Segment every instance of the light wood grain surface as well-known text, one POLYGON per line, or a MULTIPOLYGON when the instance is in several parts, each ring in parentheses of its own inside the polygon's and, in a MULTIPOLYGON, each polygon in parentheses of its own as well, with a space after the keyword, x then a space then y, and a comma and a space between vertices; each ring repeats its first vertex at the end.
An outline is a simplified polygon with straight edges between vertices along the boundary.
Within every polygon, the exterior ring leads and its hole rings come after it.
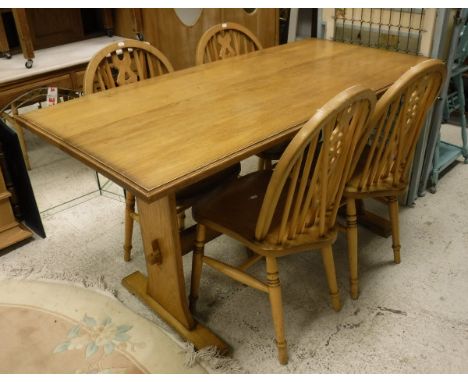
POLYGON ((133 192, 142 199, 153 200, 179 189, 287 138, 315 113, 317 109, 333 96, 352 85, 359 84, 377 91, 387 88, 408 69, 426 58, 328 41, 311 39, 271 48, 226 60, 203 65, 84 97, 46 109, 31 112, 19 118, 22 124, 133 192))

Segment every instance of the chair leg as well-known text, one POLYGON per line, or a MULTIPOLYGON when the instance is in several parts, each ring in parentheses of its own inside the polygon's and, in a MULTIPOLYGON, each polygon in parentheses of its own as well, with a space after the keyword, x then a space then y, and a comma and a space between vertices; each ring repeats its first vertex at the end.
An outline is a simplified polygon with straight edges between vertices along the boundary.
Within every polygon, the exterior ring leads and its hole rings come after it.
POLYGON ((258 166, 258 170, 271 170, 273 167, 272 160, 269 159, 259 158, 258 166))
POLYGON ((277 259, 273 257, 266 257, 267 282, 268 290, 272 313, 273 322, 275 331, 279 362, 283 365, 288 364, 288 359, 287 344, 285 339, 284 322, 283 307, 282 302, 281 287, 280 283, 277 263, 277 259))
POLYGON ((181 231, 185 229, 185 220, 186 216, 185 211, 181 211, 183 212, 178 213, 177 218, 178 216, 178 225, 179 231, 181 231))
POLYGON ((206 227, 201 224, 197 224, 197 230, 195 244, 192 261, 191 287, 189 299, 189 307, 192 312, 194 312, 196 307, 196 303, 199 295, 199 291, 200 283, 203 261, 205 240, 206 240, 206 227))
POLYGON ((332 306, 335 311, 339 311, 341 308, 341 304, 340 300, 338 287, 332 249, 331 245, 327 245, 321 249, 321 252, 324 266, 328 284, 331 298, 332 306))
POLYGON ((394 262, 399 265, 400 262, 400 252, 401 244, 400 246, 399 227, 399 209, 398 200, 395 195, 388 198, 389 206, 388 204, 392 233, 392 246, 394 254, 394 262))
POLYGON ((132 215, 135 211, 135 196, 128 191, 126 191, 125 204, 126 204, 125 209, 125 228, 124 251, 124 261, 131 261, 132 240, 133 232, 133 227, 134 221, 132 215))
POLYGON ((258 170, 260 171, 265 169, 265 160, 266 159, 260 158, 258 160, 258 170))
POLYGON ((357 250, 358 242, 357 222, 356 209, 356 200, 352 198, 347 198, 346 203, 346 222, 347 220, 346 229, 347 240, 348 254, 349 268, 350 278, 350 293, 352 299, 357 299, 359 294, 358 273, 358 248, 357 250))

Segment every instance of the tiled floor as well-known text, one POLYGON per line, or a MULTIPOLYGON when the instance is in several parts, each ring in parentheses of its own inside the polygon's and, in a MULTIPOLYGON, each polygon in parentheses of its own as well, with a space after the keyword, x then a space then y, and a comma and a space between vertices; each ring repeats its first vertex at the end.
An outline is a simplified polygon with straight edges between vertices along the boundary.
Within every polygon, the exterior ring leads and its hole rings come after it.
MULTIPOLYGON (((468 167, 460 163, 441 179, 437 192, 418 199, 415 208, 402 208, 400 213, 402 252, 402 262, 399 266, 392 263, 391 241, 374 235, 364 229, 359 230, 361 296, 357 301, 350 300, 348 292, 346 242, 341 235, 334 247, 335 260, 343 307, 342 312, 336 313, 331 309, 320 256, 316 253, 306 253, 281 259, 280 264, 290 362, 285 368, 277 363, 268 300, 265 295, 228 279, 208 269, 204 270, 199 305, 199 318, 231 344, 234 350, 232 355, 247 372, 355 373, 426 372, 468 372, 468 187, 468 167)), ((98 286, 111 291, 127 306, 166 329, 172 331, 121 286, 120 279, 136 270, 145 271, 138 225, 135 230, 133 260, 127 264, 123 260, 123 201, 119 187, 108 184, 112 193, 99 194, 94 172, 47 144, 28 134, 32 169, 30 176, 48 237, 44 240, 37 238, 0 256, 0 277, 57 278, 98 286)), ((207 245, 206 252, 213 257, 231 255, 233 263, 246 257, 244 247, 228 238, 221 237, 207 245)), ((191 255, 183 257, 187 286, 190 279, 191 255)), ((254 169, 257 161, 253 158, 242 164, 244 172, 254 169)), ((264 273, 263 263, 258 263, 251 270, 258 277, 264 273)), ((450 126, 445 133, 457 140, 458 131, 450 126)))

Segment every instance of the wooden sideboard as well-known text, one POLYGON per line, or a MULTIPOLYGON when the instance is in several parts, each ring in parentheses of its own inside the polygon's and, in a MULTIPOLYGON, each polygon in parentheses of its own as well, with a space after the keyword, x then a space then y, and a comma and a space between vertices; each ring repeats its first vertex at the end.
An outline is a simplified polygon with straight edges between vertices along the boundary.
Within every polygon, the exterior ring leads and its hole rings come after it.
MULTIPOLYGON (((13 211, 10 198, 12 196, 9 190, 7 189, 3 174, 3 166, 0 166, 0 250, 31 237, 32 233, 20 223, 16 221, 13 211)), ((0 143, 0 155, 2 149, 0 143)))
POLYGON ((0 83, 0 109, 7 104, 20 95, 30 90, 41 87, 53 86, 80 91, 82 90, 83 78, 87 63, 82 64, 49 72, 4 83, 0 83))

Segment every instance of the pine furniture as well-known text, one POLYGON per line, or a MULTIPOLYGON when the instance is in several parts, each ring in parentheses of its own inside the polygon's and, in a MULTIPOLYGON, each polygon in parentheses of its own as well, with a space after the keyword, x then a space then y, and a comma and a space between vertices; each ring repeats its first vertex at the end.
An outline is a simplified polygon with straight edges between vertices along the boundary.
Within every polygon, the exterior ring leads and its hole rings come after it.
POLYGON ((439 93, 446 75, 446 66, 439 60, 428 60, 413 67, 401 76, 385 93, 379 100, 370 122, 372 130, 369 141, 366 146, 362 155, 358 160, 355 171, 347 185, 344 193, 344 197, 346 201, 348 253, 350 270, 350 284, 351 298, 358 298, 358 255, 356 207, 356 201, 368 198, 378 198, 387 204, 390 217, 394 258, 396 264, 400 263, 400 241, 399 237, 398 196, 405 192, 408 186, 410 171, 417 143, 428 112, 439 93))
POLYGON ((196 203, 193 208, 193 215, 198 224, 193 260, 190 306, 193 312, 197 300, 203 263, 246 285, 267 293, 270 301, 278 351, 279 362, 284 365, 289 361, 285 336, 281 289, 277 258, 310 250, 320 250, 322 256, 333 308, 337 311, 341 309, 332 250, 337 234, 335 224, 341 198, 349 173, 354 155, 359 155, 363 148, 362 139, 367 137, 367 123, 375 104, 375 94, 370 90, 357 85, 338 94, 317 111, 290 142, 274 170, 261 170, 232 181, 226 187, 196 203), (255 255, 242 265, 234 266, 204 255, 206 227, 234 238, 249 248, 255 255), (249 275, 245 270, 261 258, 266 258, 266 282, 249 275))
POLYGON ((256 36, 247 28, 239 24, 230 22, 215 25, 206 31, 199 40, 196 51, 196 65, 199 65, 241 55, 263 49, 262 45, 256 36))
POLYGON ((212 344, 226 351, 227 345, 207 328, 197 322, 189 311, 181 255, 191 251, 193 244, 178 233, 175 195, 177 191, 268 148, 289 140, 316 111, 337 93, 358 83, 377 92, 386 89, 408 69, 426 58, 329 41, 312 39, 266 49, 240 56, 183 70, 87 96, 45 109, 18 116, 18 122, 136 195, 148 275, 137 272, 125 278, 123 283, 198 349, 212 344))
MULTIPOLYGON (((89 94, 122 86, 169 73, 174 71, 171 64, 163 53, 148 43, 135 40, 126 40, 111 44, 99 51, 90 61, 87 67, 84 78, 84 94, 89 94)), ((236 164, 200 182, 194 184, 185 189, 179 191, 176 195, 179 229, 184 229, 185 210, 189 208, 198 197, 218 186, 225 180, 237 177, 240 171, 240 164, 236 164)), ((125 224, 124 261, 130 261, 131 257, 133 226, 134 221, 139 221, 139 215, 135 210, 135 196, 129 191, 125 191, 125 224)))

